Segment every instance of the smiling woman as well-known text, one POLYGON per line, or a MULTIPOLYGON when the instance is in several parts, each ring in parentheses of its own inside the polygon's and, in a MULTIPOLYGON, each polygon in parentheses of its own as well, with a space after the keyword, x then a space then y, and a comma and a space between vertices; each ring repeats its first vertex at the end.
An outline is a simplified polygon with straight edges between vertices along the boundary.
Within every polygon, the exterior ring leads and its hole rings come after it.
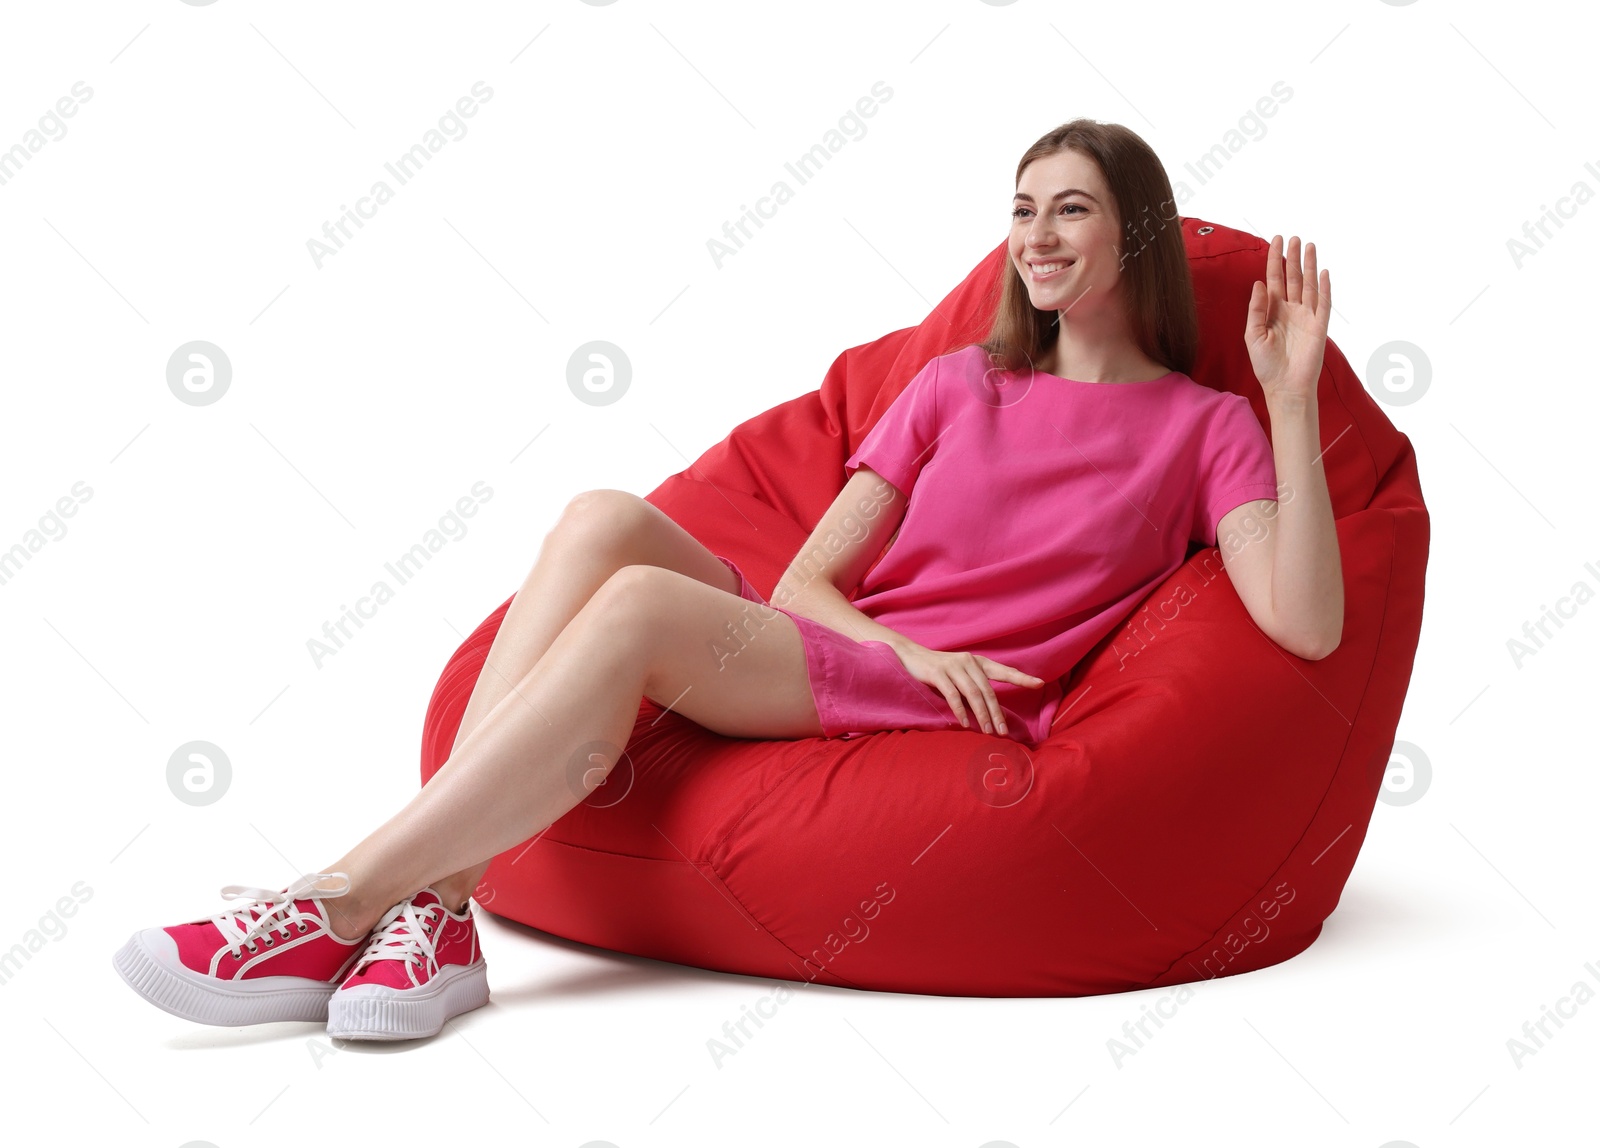
MULTIPOLYGON (((1212 392, 1220 426, 1176 490, 1194 514, 1182 528, 1194 551, 1131 619, 1143 646, 1108 636, 1071 667, 1049 737, 1034 746, 1014 721, 1010 739, 970 729, 881 728, 856 738, 731 738, 675 706, 641 706, 610 787, 626 797, 595 796, 497 854, 474 897, 497 916, 583 943, 697 967, 881 991, 1029 997, 1118 993, 1243 973, 1290 959, 1316 940, 1354 866, 1392 746, 1420 629, 1429 530, 1413 452, 1331 341, 1319 394, 1327 453, 1287 459, 1292 466, 1329 465, 1351 602, 1346 633, 1332 657, 1302 661, 1272 642, 1230 587, 1210 540, 1238 535, 1242 557, 1276 544, 1246 521, 1229 529, 1230 470, 1270 465, 1265 418, 1280 448, 1305 429, 1299 414, 1257 386, 1248 342, 1250 295, 1269 291, 1268 326, 1289 287, 1269 270, 1270 288, 1251 284, 1280 246, 1211 221, 1183 218, 1179 226, 1203 324, 1192 379, 1212 392), (864 905, 863 873, 908 893, 871 922, 870 940, 842 945, 841 920, 864 905), (832 957, 821 972, 800 962, 821 943, 832 957)), ((969 520, 981 560, 1063 612, 1074 595, 1061 570, 1101 564, 1154 523, 1182 522, 1151 486, 1130 485, 1104 465, 1161 467, 1144 415, 1147 393, 1183 393, 1182 376, 1115 383, 995 369, 959 375, 954 366, 994 324, 997 282, 1019 277, 1006 233, 918 325, 842 351, 817 389, 745 422, 647 497, 708 547, 735 559, 763 589, 775 585, 804 539, 877 481, 902 483, 860 547, 828 548, 842 593, 788 599, 837 631, 827 652, 869 672, 884 618, 864 582, 908 598, 962 573, 931 512, 945 501, 978 504, 969 520), (1087 512, 1108 526, 1064 562, 1027 564, 1027 553, 1063 519, 1087 512), (1050 400, 1098 403, 1096 437, 1042 417, 1050 400), (1064 480, 1053 496, 1021 504, 1008 486, 1033 465, 1064 480), (1036 457, 1014 458, 982 428, 1031 429, 1039 431, 1036 457), (875 460, 842 483, 834 469, 886 425, 875 460), (894 583, 889 563, 908 570, 920 548, 933 581, 894 583), (939 484, 974 455, 987 472, 966 483, 939 484), (900 539, 870 567, 885 526, 903 513, 900 539)), ((456 792, 479 692, 503 682, 508 662, 498 646, 527 591, 490 614, 441 673, 426 720, 421 781, 456 792)), ((971 600, 949 612, 955 626, 1004 628, 1010 620, 971 600)), ((766 628, 738 662, 775 643, 781 623, 766 628)), ((1278 524, 1309 489, 1285 485, 1278 524)), ((860 690, 841 694, 855 718, 866 716, 860 690)), ((1041 210, 1056 189, 1028 189, 1041 210)), ((944 632, 909 631, 935 645, 944 632)), ((996 695, 1017 683, 990 679, 996 695)))
MULTIPOLYGON (((1123 388, 1192 371, 1198 344, 1198 317, 1183 239, 1175 228, 1144 230, 1152 205, 1164 216, 1175 198, 1166 172, 1145 141, 1123 126, 1078 119, 1045 134, 1019 161, 1007 249, 1012 272, 1002 276, 997 314, 983 349, 1000 369, 1123 388)), ((1211 545, 1218 533, 1233 533, 1246 514, 1273 521, 1257 547, 1225 550, 1222 561, 1252 617, 1281 647, 1308 659, 1322 658, 1338 644, 1342 627, 1343 589, 1332 509, 1322 468, 1316 395, 1331 308, 1331 286, 1325 269, 1318 278, 1314 245, 1307 245, 1304 273, 1298 236, 1286 248, 1276 236, 1267 254, 1265 280, 1253 285, 1244 339, 1270 415, 1272 438, 1269 444, 1249 410, 1233 410, 1232 431, 1210 415, 1200 480, 1213 486, 1203 499, 1195 537, 1211 545), (1298 492, 1293 502, 1272 513, 1280 485, 1298 492), (1254 474, 1226 470, 1252 455, 1258 460, 1254 474)), ((1152 413, 1128 411, 1143 432, 1152 413)))
POLYGON ((1008 370, 1036 369, 1079 381, 1114 383, 1145 380, 1192 369, 1198 340, 1198 320, 1183 242, 1176 230, 1150 232, 1147 220, 1153 209, 1169 215, 1173 192, 1160 163, 1137 136, 1116 126, 1074 121, 1038 141, 1020 161, 1008 249, 1016 275, 1003 276, 995 322, 984 346, 1008 370), (1103 172, 1116 171, 1119 185, 1114 189, 1103 172))
MULTIPOLYGON (((488 979, 468 904, 491 862, 585 804, 619 826, 642 811, 634 793, 672 784, 628 841, 582 851, 581 897, 599 920, 601 887, 626 870, 632 890, 669 881, 636 916, 634 936, 652 935, 659 920, 703 954, 692 932, 729 925, 724 889, 737 889, 739 943, 798 972, 795 956, 849 953, 817 977, 847 983, 865 963, 932 960, 931 985, 973 984, 1023 969, 1032 986, 1061 987, 1052 963, 1066 946, 1027 906, 1073 894, 1077 905, 1047 916, 1097 940, 1118 927, 1087 912, 1103 881, 1067 889, 1053 860, 1064 837, 1086 855, 1113 856, 1132 815, 1081 822, 1082 757, 1034 776, 1025 745, 1043 746, 1057 717, 1164 698, 1201 709, 1198 675, 1140 688, 1243 613, 1222 591, 1208 593, 1086 707, 1056 709, 1105 634, 1202 547, 1275 498, 1280 477, 1296 492, 1257 543, 1222 559, 1250 617, 1289 654, 1321 659, 1339 643, 1343 588, 1318 443, 1316 393, 1329 309, 1328 278, 1274 238, 1250 298, 1244 339, 1272 425, 1270 442, 1249 396, 1190 378, 1199 339, 1189 260, 1177 227, 1136 235, 1146 205, 1171 203, 1172 189, 1154 151, 1127 127, 1078 119, 1043 136, 1020 161, 1008 233, 967 306, 938 310, 914 347, 880 339, 879 354, 902 345, 906 362, 856 371, 882 393, 845 403, 842 370, 827 413, 815 399, 786 404, 787 429, 748 453, 727 449, 696 483, 741 551, 778 538, 790 559, 771 610, 742 570, 650 501, 620 490, 593 490, 572 499, 469 670, 471 697, 456 711, 417 796, 328 866, 278 889, 228 885, 223 894, 246 901, 213 917, 137 932, 113 959, 123 978, 153 1005, 206 1024, 324 1019, 330 1035, 394 1041, 438 1034, 450 1018, 488 1001, 488 979), (812 743, 805 763, 738 774, 773 798, 761 814, 699 788, 713 760, 639 770, 624 749, 657 736, 687 744, 684 722, 769 754, 777 743, 924 734, 927 770, 891 780, 812 743), (831 867, 843 875, 894 874, 931 850, 929 827, 959 828, 915 880, 936 880, 868 935, 853 926, 855 884, 819 902, 791 864, 717 886, 708 874, 753 854, 724 845, 744 831, 802 842, 806 867, 856 848, 893 850, 831 867), (944 907, 982 887, 981 906, 958 931, 925 932, 916 904, 944 907), (1018 960, 977 948, 1019 927, 1040 947, 1018 960), (680 833, 680 821, 739 808, 735 824, 680 833), (666 903, 718 889, 711 912, 682 915, 666 903), (767 945, 759 921, 804 921, 780 946, 767 945), (886 395, 852 453, 836 441, 886 395), (627 867, 642 842, 660 853, 646 878, 627 867), (705 869, 675 867, 706 842, 719 852, 705 869), (675 718, 638 737, 645 702, 675 718), (781 498, 789 471, 809 475, 814 488, 781 498), (796 807, 788 800, 822 778, 832 788, 796 807), (797 514, 812 534, 793 550, 797 514)), ((1170 947, 1122 966, 1096 958, 1098 984, 1160 977, 1206 937, 1184 892, 1184 909, 1166 905, 1153 943, 1170 947)), ((1137 724, 1137 739, 1160 763, 1187 761, 1170 739, 1203 733, 1182 713, 1137 724)), ((1227 769, 1148 787, 1148 760, 1096 773, 1132 781, 1141 793, 1224 791, 1227 769)), ((1228 650, 1229 672, 1252 703, 1272 693, 1251 654, 1268 645, 1254 632, 1228 650)), ((1207 915, 1224 921, 1268 864, 1220 877, 1207 915)), ((1136 895, 1153 905, 1204 849, 1188 849, 1136 895)), ((1204 838, 1186 803, 1162 840, 1204 838)), ((555 833, 518 870, 524 875, 564 855, 555 833)), ((1261 808, 1229 789, 1216 823, 1261 808)), ((1259 246, 1234 246, 1258 266, 1259 246)))

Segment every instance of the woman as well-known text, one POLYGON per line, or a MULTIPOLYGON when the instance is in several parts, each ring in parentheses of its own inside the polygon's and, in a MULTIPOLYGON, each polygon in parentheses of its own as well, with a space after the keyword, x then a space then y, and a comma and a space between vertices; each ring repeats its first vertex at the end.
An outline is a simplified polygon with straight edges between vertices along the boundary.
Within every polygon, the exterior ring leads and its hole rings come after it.
POLYGON ((769 609, 732 562, 712 553, 643 498, 607 489, 579 494, 554 526, 503 621, 461 723, 452 756, 406 806, 332 865, 281 890, 225 887, 250 902, 206 920, 135 933, 114 963, 134 990, 167 1011, 212 1025, 326 1017, 332 1036, 393 1040, 436 1034, 450 1017, 486 1002, 489 989, 468 902, 491 858, 541 831, 601 784, 629 738, 643 696, 725 736, 765 739, 860 735, 880 729, 970 729, 1037 742, 1045 738, 1070 667, 1183 561, 1188 542, 1228 539, 1222 556, 1239 596, 1262 631, 1294 655, 1320 659, 1338 645, 1344 602, 1334 522, 1320 461, 1316 397, 1330 304, 1328 272, 1318 282, 1314 249, 1273 238, 1264 281, 1254 284, 1244 336, 1272 418, 1271 443, 1244 400, 1189 379, 1198 336, 1193 293, 1167 175, 1145 142, 1122 126, 1078 119, 1043 136, 1020 160, 999 309, 988 341, 933 358, 889 408, 845 466, 854 473, 782 578, 769 609))

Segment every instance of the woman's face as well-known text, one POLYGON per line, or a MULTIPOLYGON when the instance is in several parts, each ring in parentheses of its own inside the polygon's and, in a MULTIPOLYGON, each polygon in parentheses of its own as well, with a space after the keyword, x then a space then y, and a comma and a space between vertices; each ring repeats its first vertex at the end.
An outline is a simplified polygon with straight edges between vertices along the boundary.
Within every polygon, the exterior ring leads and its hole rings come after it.
POLYGON ((1023 171, 1013 203, 1013 219, 1009 240, 1009 255, 1036 309, 1061 311, 1080 306, 1095 311, 1118 298, 1121 228, 1118 210, 1095 161, 1082 153, 1068 149, 1035 160, 1023 171))

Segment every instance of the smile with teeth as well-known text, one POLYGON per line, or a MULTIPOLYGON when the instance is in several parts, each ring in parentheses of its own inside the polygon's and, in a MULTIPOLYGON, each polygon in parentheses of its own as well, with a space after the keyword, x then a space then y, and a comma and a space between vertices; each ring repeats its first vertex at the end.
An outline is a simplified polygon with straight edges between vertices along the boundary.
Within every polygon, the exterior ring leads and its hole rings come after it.
POLYGON ((1031 277, 1036 281, 1041 281, 1052 277, 1056 274, 1066 269, 1072 265, 1072 261, 1061 261, 1048 263, 1037 263, 1031 265, 1031 277))

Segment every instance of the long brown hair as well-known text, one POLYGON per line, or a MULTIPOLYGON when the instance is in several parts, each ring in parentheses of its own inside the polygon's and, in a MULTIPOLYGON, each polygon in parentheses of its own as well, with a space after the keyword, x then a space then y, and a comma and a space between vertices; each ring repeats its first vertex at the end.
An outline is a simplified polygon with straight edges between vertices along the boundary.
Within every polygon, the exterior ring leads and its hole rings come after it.
MULTIPOLYGON (((1193 368, 1199 338, 1195 296, 1170 180, 1156 154, 1140 136, 1123 125, 1079 118, 1057 127, 1040 138, 1023 154, 1017 168, 1016 181, 1033 161, 1069 149, 1090 157, 1098 166, 1114 200, 1122 231, 1120 261, 1133 334, 1143 354, 1170 369, 1188 374, 1193 368)), ((1058 312, 1036 309, 1012 260, 1006 257, 999 272, 999 302, 987 339, 981 344, 995 367, 1013 371, 1030 370, 1059 336, 1058 312)))

